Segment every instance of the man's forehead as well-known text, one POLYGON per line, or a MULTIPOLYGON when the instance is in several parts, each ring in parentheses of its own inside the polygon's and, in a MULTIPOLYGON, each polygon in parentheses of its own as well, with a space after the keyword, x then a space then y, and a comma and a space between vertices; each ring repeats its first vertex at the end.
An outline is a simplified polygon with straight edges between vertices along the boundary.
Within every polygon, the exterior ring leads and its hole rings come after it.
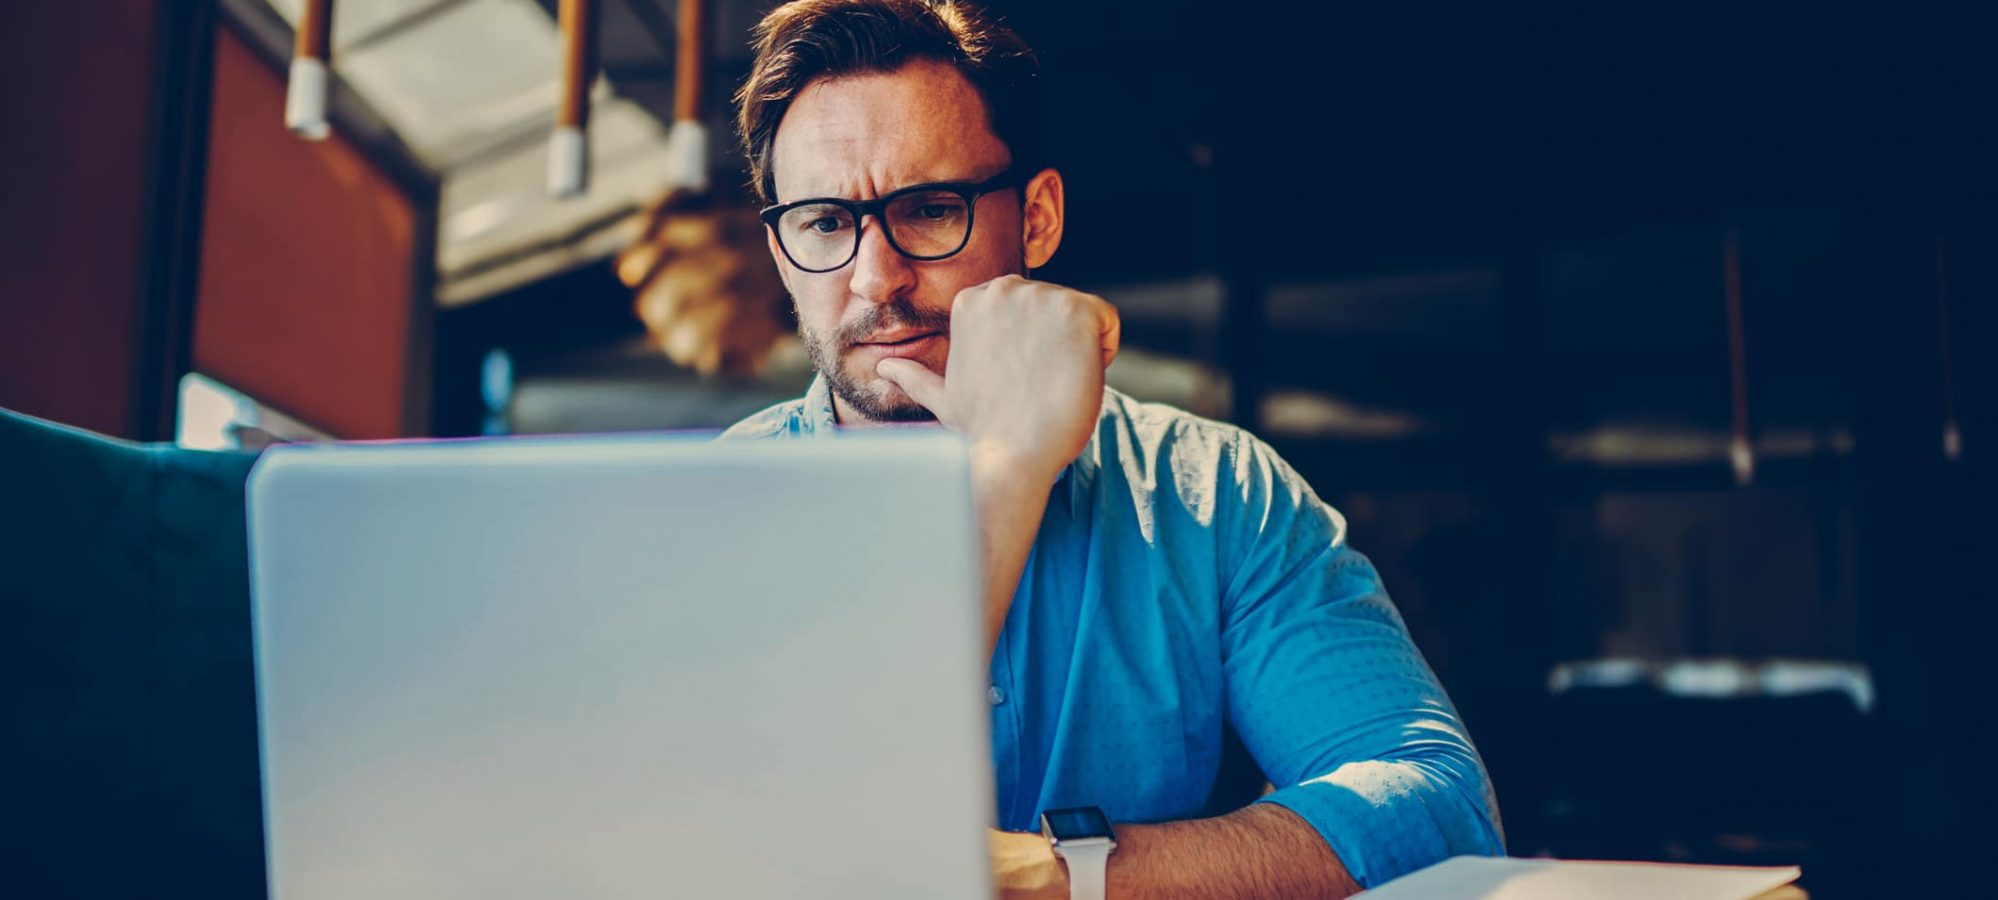
POLYGON ((873 197, 912 184, 988 176, 1008 161, 1005 146, 991 131, 983 102, 971 84, 951 66, 923 59, 890 72, 861 73, 817 80, 801 91, 784 116, 772 145, 772 163, 778 200, 787 201, 814 196, 873 197))

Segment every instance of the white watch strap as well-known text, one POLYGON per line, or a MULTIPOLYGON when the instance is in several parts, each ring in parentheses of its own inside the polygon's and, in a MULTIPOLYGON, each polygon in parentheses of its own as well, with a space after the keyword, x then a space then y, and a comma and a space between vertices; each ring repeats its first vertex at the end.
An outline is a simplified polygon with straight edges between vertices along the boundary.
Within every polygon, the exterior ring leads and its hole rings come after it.
POLYGON ((1105 900, 1107 861, 1113 846, 1108 840, 1086 840, 1074 843, 1064 842, 1058 849, 1067 867, 1071 900, 1105 900))

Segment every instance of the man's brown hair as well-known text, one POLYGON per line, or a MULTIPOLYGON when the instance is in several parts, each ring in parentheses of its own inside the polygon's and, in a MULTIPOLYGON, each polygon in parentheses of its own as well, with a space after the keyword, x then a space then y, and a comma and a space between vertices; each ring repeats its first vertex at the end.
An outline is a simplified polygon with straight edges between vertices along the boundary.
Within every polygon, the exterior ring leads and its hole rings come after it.
POLYGON ((1011 153, 1013 166, 1030 170, 1043 166, 1040 126, 1038 62, 1032 51, 1015 33, 972 4, 950 0, 796 0, 772 10, 755 29, 756 56, 751 73, 735 98, 739 108, 738 127, 751 170, 751 183, 764 202, 776 202, 770 151, 783 116, 799 93, 816 79, 869 72, 892 72, 920 58, 950 64, 967 79, 983 99, 990 127, 1011 153))

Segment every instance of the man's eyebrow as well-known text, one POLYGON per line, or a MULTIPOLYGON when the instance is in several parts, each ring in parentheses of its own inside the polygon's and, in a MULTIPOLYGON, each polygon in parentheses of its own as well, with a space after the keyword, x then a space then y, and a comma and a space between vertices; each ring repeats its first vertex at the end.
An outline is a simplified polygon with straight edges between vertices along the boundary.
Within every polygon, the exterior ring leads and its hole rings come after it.
POLYGON ((982 178, 976 176, 933 177, 927 180, 913 181, 887 190, 870 197, 850 197, 837 194, 820 193, 816 194, 801 194, 797 200, 780 200, 776 203, 780 205, 817 200, 834 199, 857 203, 870 201, 912 188, 940 185, 975 185, 993 176, 982 178))
POLYGON ((919 187, 940 184, 949 184, 962 183, 946 179, 913 182, 892 188, 869 197, 854 197, 837 194, 816 194, 803 196, 800 200, 811 200, 836 199, 859 203, 878 199, 912 187, 919 187))

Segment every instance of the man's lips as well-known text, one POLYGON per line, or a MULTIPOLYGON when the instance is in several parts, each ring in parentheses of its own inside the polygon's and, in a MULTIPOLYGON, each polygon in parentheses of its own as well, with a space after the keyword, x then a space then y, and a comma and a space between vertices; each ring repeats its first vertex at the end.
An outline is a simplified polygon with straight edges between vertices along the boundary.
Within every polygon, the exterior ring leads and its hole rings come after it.
POLYGON ((922 355, 938 345, 946 338, 944 332, 931 332, 883 335, 880 339, 854 344, 856 350, 868 351, 873 355, 883 358, 899 357, 906 358, 922 355))
POLYGON ((905 344, 925 338, 938 336, 941 332, 929 331, 903 332, 883 335, 871 340, 858 342, 862 345, 891 346, 905 344))

